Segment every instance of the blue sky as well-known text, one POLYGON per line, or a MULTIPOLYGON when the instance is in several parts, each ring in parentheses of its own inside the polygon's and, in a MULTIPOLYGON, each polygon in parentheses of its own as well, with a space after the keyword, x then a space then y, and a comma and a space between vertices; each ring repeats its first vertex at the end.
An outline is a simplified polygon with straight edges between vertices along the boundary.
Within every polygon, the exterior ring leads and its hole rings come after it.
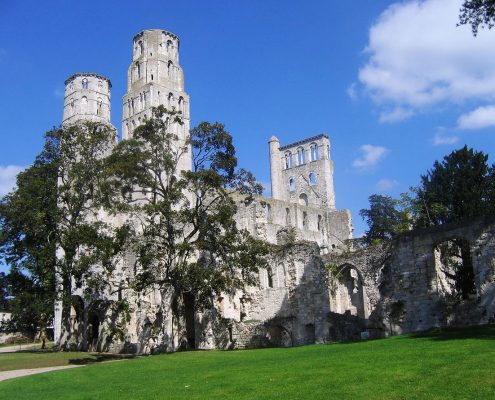
POLYGON ((191 103, 192 126, 203 120, 224 122, 234 138, 241 166, 253 171, 261 182, 269 183, 268 140, 274 134, 285 144, 323 132, 330 135, 334 163, 337 207, 351 209, 357 237, 366 228, 357 212, 368 205, 367 197, 375 192, 396 196, 419 182, 419 177, 438 159, 465 144, 493 155, 495 139, 495 31, 483 31, 474 39, 467 27, 455 28, 461 0, 391 1, 380 0, 233 1, 124 1, 0 0, 0 195, 10 188, 16 172, 30 164, 41 147, 43 133, 61 122, 64 80, 75 72, 98 72, 112 80, 112 122, 120 129, 122 95, 126 92, 127 69, 131 60, 132 36, 143 29, 162 28, 176 33, 181 39, 180 58, 191 103))

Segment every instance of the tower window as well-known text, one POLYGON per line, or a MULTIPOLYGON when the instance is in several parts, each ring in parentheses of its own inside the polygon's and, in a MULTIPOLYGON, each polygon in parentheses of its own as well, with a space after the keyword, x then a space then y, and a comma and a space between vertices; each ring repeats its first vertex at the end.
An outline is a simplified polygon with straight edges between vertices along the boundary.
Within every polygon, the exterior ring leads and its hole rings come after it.
POLYGON ((320 215, 318 215, 317 226, 317 228, 319 232, 323 232, 323 223, 322 216, 320 215))
POLYGON ((299 199, 299 204, 301 205, 308 206, 308 198, 306 194, 305 193, 301 193, 303 194, 300 194, 299 199))
POLYGON ((286 208, 286 224, 288 227, 291 223, 291 216, 290 209, 288 208, 286 208))
POLYGON ((102 107, 102 99, 99 97, 98 96, 97 103, 97 108, 96 113, 97 115, 101 115, 102 107))
POLYGON ((171 109, 173 100, 173 95, 174 94, 170 93, 168 95, 168 108, 171 109))
POLYGON ((81 113, 86 113, 87 111, 87 107, 88 101, 86 96, 83 96, 81 99, 81 113))
POLYGON ((167 68, 168 76, 171 77, 172 69, 173 65, 172 61, 168 61, 167 68))
POLYGON ((172 41, 168 40, 167 43, 167 51, 170 51, 172 49, 173 45, 172 41))
POLYGON ((308 219, 307 212, 304 211, 303 213, 303 217, 302 224, 303 228, 306 229, 308 228, 308 219))
POLYGON ((103 84, 101 80, 99 81, 98 82, 98 89, 101 91, 103 87, 103 84))
POLYGON ((151 74, 151 80, 153 80, 153 74, 151 74))
POLYGON ((285 155, 285 165, 286 169, 292 168, 293 166, 293 159, 292 154, 291 152, 287 152, 285 155))
POLYGON ((267 280, 268 286, 269 288, 273 288, 273 273, 271 268, 268 268, 267 271, 267 280))
POLYGON ((144 48, 143 43, 144 42, 140 41, 139 42, 140 55, 144 54, 143 53, 144 48))
POLYGON ((75 104, 74 99, 71 99, 70 101, 70 105, 73 112, 74 110, 75 104))
POLYGON ((315 185, 316 183, 316 174, 313 172, 312 171, 309 175, 309 181, 310 185, 315 185))
POLYGON ((302 165, 306 163, 305 156, 305 152, 303 148, 301 147, 300 147, 297 149, 298 165, 302 165))
POLYGON ((87 79, 85 77, 82 81, 82 89, 88 89, 89 85, 89 83, 87 79))
POLYGON ((294 179, 292 178, 290 178, 289 183, 289 187, 290 191, 294 191, 296 188, 296 183, 294 179))
POLYGON ((310 146, 311 154, 311 161, 315 161, 318 160, 318 145, 315 143, 314 143, 310 146))
POLYGON ((139 62, 136 62, 137 72, 138 78, 142 77, 141 76, 141 67, 139 62))
POLYGON ((181 97, 179 97, 178 103, 179 111, 181 112, 185 111, 183 109, 184 99, 181 97))

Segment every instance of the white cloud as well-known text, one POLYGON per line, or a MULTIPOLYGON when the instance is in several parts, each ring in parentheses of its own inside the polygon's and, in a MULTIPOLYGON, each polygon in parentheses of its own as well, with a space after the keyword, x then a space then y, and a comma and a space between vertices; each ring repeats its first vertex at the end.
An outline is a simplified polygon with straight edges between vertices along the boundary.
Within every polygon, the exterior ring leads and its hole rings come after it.
POLYGON ((459 141, 459 137, 457 136, 453 136, 445 135, 445 134, 441 132, 436 132, 433 138, 433 145, 437 146, 444 145, 448 145, 457 143, 459 141))
POLYGON ((472 130, 495 126, 495 105, 480 107, 468 113, 461 115, 458 120, 458 128, 463 129, 472 130))
POLYGON ((398 122, 406 119, 409 118, 414 115, 414 112, 410 109, 406 109, 402 107, 397 107, 389 111, 384 111, 380 113, 380 119, 379 117, 380 122, 385 123, 389 123, 398 122))
POLYGON ((375 186, 375 187, 378 191, 385 192, 390 190, 398 185, 398 181, 391 179, 380 179, 375 186))
POLYGON ((3 196, 8 193, 14 188, 16 181, 16 175, 24 169, 24 167, 14 165, 4 166, 0 166, 0 196, 3 196))
POLYGON ((358 94, 357 90, 358 84, 355 82, 354 81, 347 89, 347 94, 352 100, 356 100, 358 98, 358 94))
POLYGON ((366 169, 375 166, 385 155, 389 151, 384 147, 379 146, 375 146, 368 144, 361 145, 359 149, 363 156, 357 158, 353 161, 352 166, 359 169, 366 169))
POLYGON ((380 16, 369 32, 369 42, 365 50, 369 57, 367 63, 359 70, 359 79, 365 90, 380 108, 394 112, 386 112, 379 118, 384 122, 393 122, 411 116, 413 112, 448 103, 458 103, 470 100, 478 100, 492 101, 495 97, 495 57, 492 58, 495 35, 495 31, 482 30, 476 39, 468 26, 457 27, 458 15, 462 0, 411 0, 390 5, 380 16))

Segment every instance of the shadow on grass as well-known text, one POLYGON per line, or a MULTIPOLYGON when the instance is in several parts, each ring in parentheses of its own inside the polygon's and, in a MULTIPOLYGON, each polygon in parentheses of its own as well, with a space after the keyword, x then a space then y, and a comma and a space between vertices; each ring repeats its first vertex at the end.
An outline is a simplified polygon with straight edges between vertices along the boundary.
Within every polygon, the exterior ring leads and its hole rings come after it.
POLYGON ((74 365, 84 365, 110 361, 114 361, 137 358, 135 355, 109 354, 96 354, 92 357, 89 357, 73 359, 69 359, 69 364, 74 365))
POLYGON ((424 332, 420 332, 407 335, 408 338, 417 339, 428 339, 441 341, 448 340, 476 339, 491 340, 495 340, 495 324, 491 324, 487 325, 466 327, 435 328, 424 332))

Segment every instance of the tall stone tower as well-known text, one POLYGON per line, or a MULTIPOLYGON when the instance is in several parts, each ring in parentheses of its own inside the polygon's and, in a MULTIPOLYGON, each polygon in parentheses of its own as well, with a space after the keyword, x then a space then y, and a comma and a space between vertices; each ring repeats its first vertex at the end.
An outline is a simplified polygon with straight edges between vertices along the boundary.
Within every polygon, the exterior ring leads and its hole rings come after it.
POLYGON ((335 209, 335 198, 333 182, 333 162, 330 157, 330 142, 327 135, 323 134, 311 137, 292 144, 281 146, 279 140, 274 136, 270 139, 269 144, 272 198, 276 199, 333 210, 335 209))
POLYGON ((94 73, 76 73, 68 78, 65 82, 65 90, 63 120, 62 125, 74 123, 80 120, 85 120, 110 124, 110 95, 111 83, 109 79, 94 73))
MULTIPOLYGON (((183 124, 173 123, 170 130, 178 136, 178 146, 182 146, 189 135, 190 124, 189 105, 189 97, 184 90, 184 81, 183 72, 179 64, 179 38, 174 34, 164 30, 155 29, 141 31, 133 39, 133 58, 128 70, 128 90, 123 99, 123 109, 122 136, 124 140, 131 137, 135 128, 144 122, 144 118, 151 118, 152 108, 162 104, 166 109, 180 111, 182 114, 183 124)), ((191 153, 190 148, 179 160, 178 170, 191 170, 191 153)))

